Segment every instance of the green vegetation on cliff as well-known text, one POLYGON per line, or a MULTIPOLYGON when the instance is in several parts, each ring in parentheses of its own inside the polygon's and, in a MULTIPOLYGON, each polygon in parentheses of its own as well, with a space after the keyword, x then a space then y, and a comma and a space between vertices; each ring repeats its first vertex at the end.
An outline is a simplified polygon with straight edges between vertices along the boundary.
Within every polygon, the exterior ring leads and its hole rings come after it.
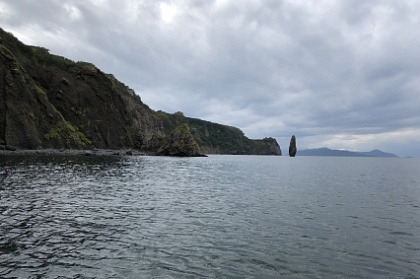
POLYGON ((191 133, 198 144, 202 152, 208 154, 249 154, 272 155, 281 155, 281 149, 274 138, 265 138, 261 140, 255 140, 247 138, 241 130, 235 127, 215 123, 195 118, 185 117, 182 112, 177 112, 173 114, 169 114, 158 110, 157 115, 162 119, 164 126, 166 132, 171 131, 180 124, 184 123, 188 124, 191 133))
POLYGON ((93 64, 86 62, 76 62, 61 56, 50 54, 47 48, 25 45, 9 33, 0 28, 0 144, 14 146, 25 149, 60 148, 82 149, 89 148, 117 149, 130 148, 155 152, 162 150, 170 155, 174 152, 188 156, 197 156, 200 149, 202 153, 238 154, 282 154, 275 139, 252 140, 247 138, 240 129, 203 120, 186 117, 181 113, 170 114, 160 111, 156 112, 150 109, 133 90, 119 81, 111 74, 105 74, 93 64), (181 145, 183 151, 173 151, 181 145))
POLYGON ((76 62, 60 56, 50 54, 46 48, 25 45, 17 40, 13 35, 0 29, 0 138, 4 144, 26 149, 51 148, 103 148, 110 149, 131 148, 142 149, 144 144, 154 136, 164 134, 161 126, 161 121, 149 107, 142 103, 141 99, 129 88, 110 75, 105 74, 89 62, 76 62))
POLYGON ((156 155, 174 156, 201 156, 200 149, 196 141, 192 135, 190 131, 189 127, 186 123, 182 123, 175 128, 163 142, 163 143, 158 149, 156 155))
POLYGON ((64 120, 56 124, 57 125, 52 126, 48 133, 45 134, 44 137, 47 140, 65 141, 67 145, 71 145, 72 142, 74 142, 78 145, 91 145, 92 143, 86 136, 70 123, 64 120))

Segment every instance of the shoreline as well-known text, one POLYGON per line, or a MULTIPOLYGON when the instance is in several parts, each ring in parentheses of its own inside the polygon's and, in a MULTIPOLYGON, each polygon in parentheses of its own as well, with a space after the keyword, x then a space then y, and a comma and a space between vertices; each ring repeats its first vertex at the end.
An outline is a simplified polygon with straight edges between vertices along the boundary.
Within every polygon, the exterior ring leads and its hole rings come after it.
POLYGON ((22 155, 31 155, 54 156, 155 156, 155 153, 129 149, 88 149, 84 150, 74 149, 35 149, 31 150, 27 149, 3 150, 0 149, 0 155, 14 155, 18 156, 22 155))
POLYGON ((174 157, 209 157, 205 154, 201 154, 197 156, 178 156, 162 155, 158 155, 154 152, 146 151, 131 149, 18 149, 13 147, 13 148, 4 149, 0 149, 0 156, 6 155, 9 156, 14 156, 36 155, 43 156, 151 156, 174 157))

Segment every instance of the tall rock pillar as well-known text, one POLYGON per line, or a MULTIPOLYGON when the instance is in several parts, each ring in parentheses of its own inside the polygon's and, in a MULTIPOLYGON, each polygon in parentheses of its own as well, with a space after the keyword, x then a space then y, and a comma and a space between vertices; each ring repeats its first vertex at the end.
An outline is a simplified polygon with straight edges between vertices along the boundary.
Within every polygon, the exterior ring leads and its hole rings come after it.
POLYGON ((289 149, 289 156, 291 157, 295 157, 295 156, 297 152, 296 141, 296 137, 293 135, 290 142, 289 149))

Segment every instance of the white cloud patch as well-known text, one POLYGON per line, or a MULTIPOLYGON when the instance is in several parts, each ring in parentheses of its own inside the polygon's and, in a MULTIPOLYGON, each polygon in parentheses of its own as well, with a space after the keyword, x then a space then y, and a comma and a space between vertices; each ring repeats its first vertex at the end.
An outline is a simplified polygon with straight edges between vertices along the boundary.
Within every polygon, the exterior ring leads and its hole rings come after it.
POLYGON ((178 13, 178 8, 175 4, 162 2, 159 6, 160 8, 160 16, 161 20, 168 24, 172 23, 172 22, 177 15, 178 13))
POLYGON ((77 6, 72 5, 68 4, 64 4, 64 7, 68 14, 69 19, 73 21, 77 21, 81 19, 82 17, 82 15, 80 11, 77 7, 77 6))

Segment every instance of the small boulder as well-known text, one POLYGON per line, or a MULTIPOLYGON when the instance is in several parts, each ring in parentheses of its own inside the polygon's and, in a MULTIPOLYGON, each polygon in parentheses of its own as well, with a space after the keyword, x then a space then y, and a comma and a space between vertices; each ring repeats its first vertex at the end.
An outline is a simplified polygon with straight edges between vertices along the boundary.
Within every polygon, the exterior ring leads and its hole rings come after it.
POLYGON ((0 150, 12 151, 16 151, 17 149, 16 147, 8 145, 0 145, 0 150))
POLYGON ((63 77, 61 79, 61 83, 68 86, 69 84, 70 86, 70 84, 69 80, 63 77))

